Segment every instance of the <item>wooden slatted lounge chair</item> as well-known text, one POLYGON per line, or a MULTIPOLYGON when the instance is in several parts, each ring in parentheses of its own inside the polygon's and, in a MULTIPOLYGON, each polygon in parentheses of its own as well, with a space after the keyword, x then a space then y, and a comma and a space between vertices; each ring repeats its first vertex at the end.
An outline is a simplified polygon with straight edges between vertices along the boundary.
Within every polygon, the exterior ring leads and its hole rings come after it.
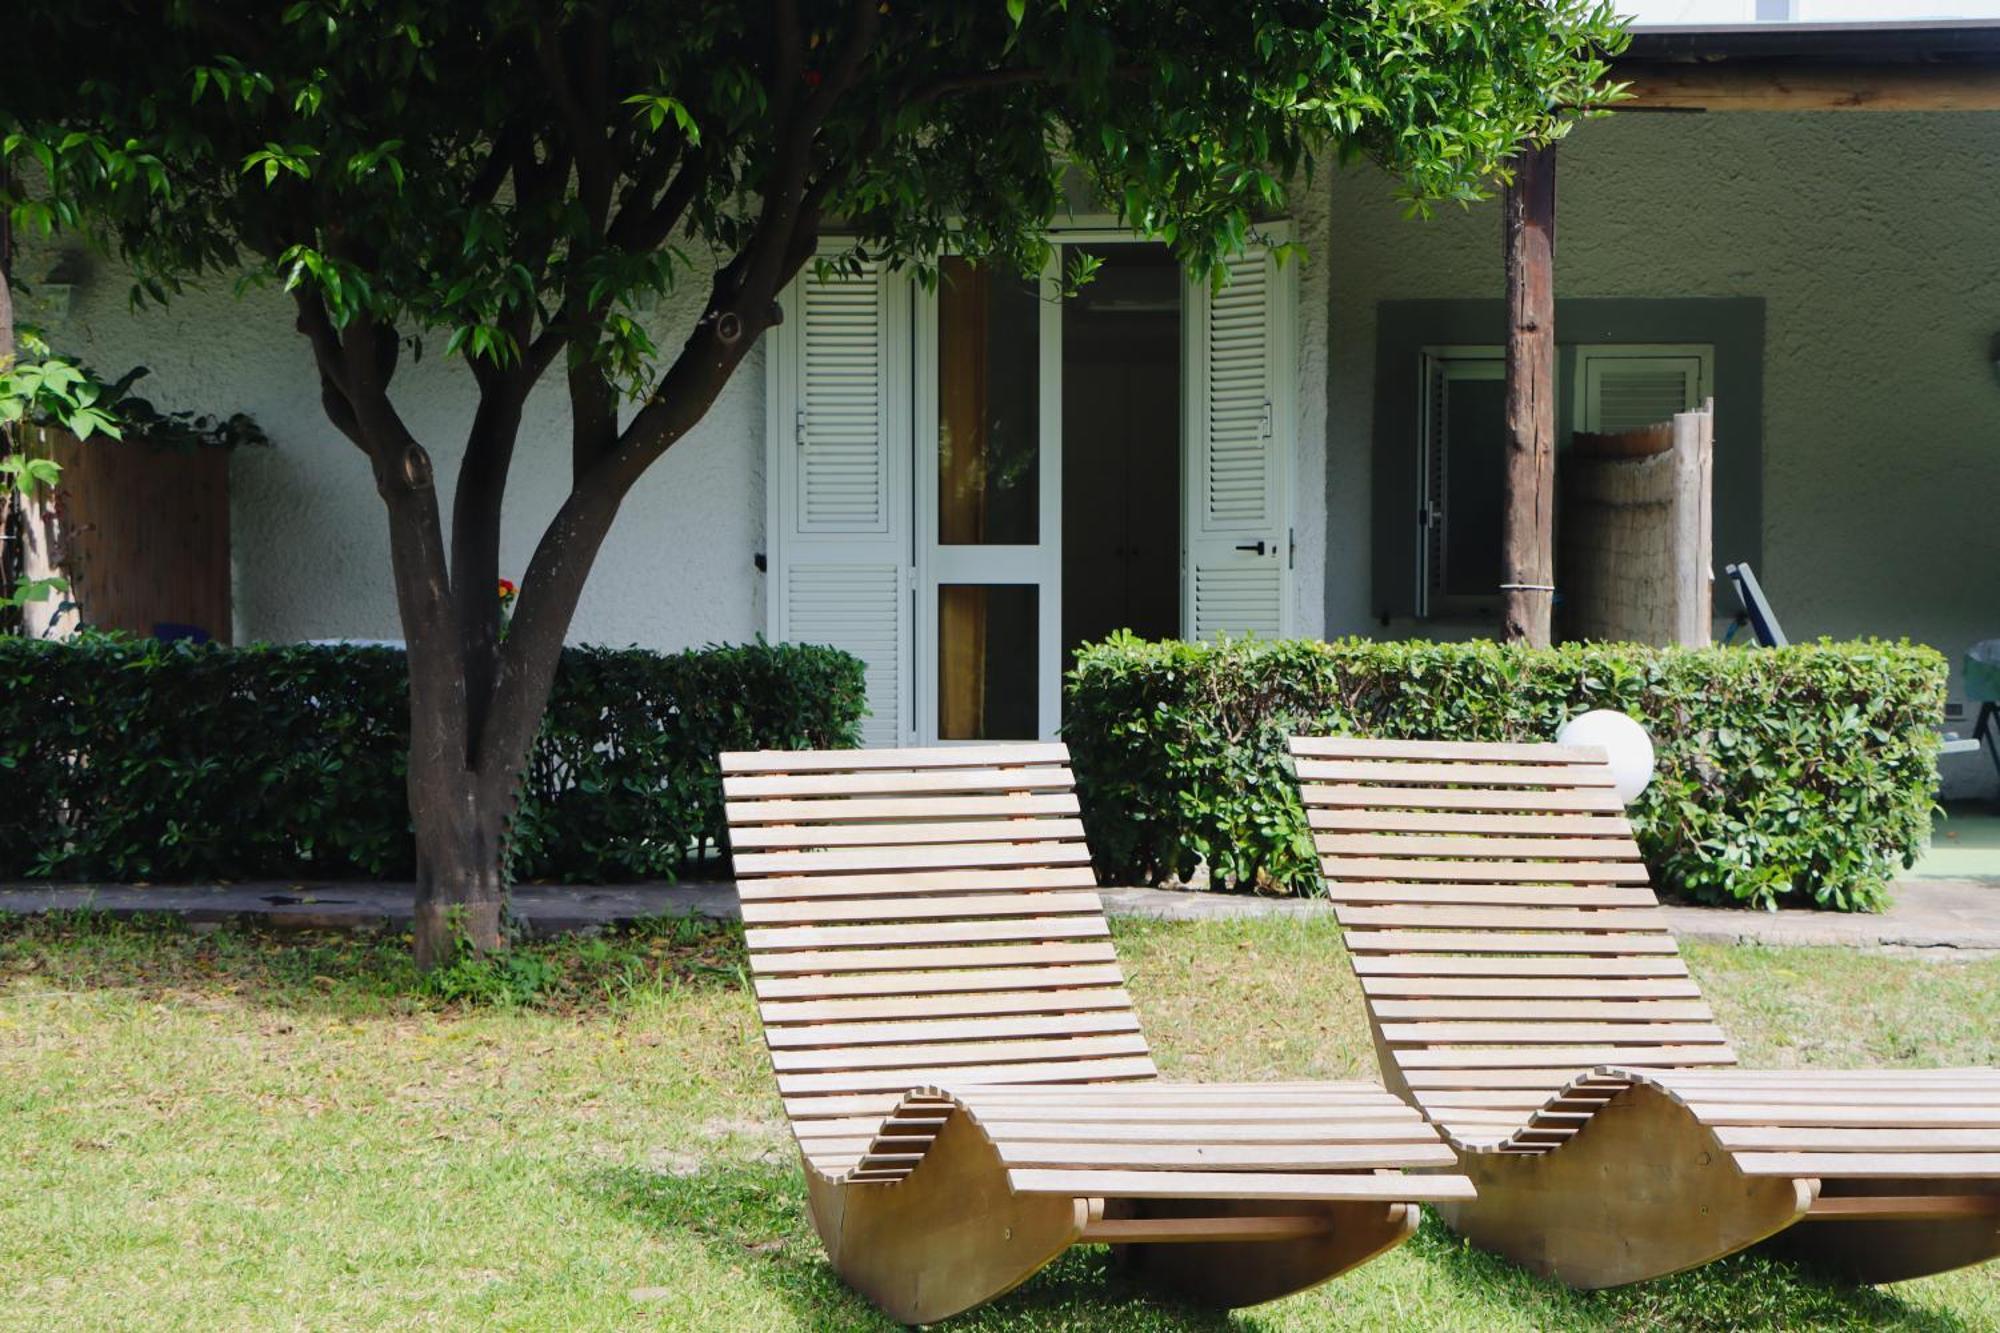
POLYGON ((1649 882, 1601 751, 1544 744, 1464 744, 1296 737, 1290 744, 1326 879, 1367 1004, 1384 1079, 1445 1132, 1477 1189, 1476 1201, 1442 1206, 1447 1221, 1474 1242, 1581 1288, 1604 1287, 1680 1271, 1777 1235, 1779 1249, 1864 1282, 1891 1281, 1971 1264, 2000 1254, 2000 1070, 1744 1071, 1685 966, 1649 882))
POLYGON ((1194 1085, 1159 1082, 1112 947, 1084 842, 1064 746, 1037 744, 894 751, 730 753, 722 756, 729 829, 757 998, 779 1090, 803 1157, 813 1220, 836 1269, 880 1308, 904 1322, 932 1322, 1008 1291, 1076 1242, 1116 1244, 1131 1270, 1186 1297, 1221 1306, 1257 1303, 1318 1283, 1402 1242, 1416 1223, 1416 1201, 1464 1199, 1471 1192, 1439 1135, 1409 1106, 1372 1083, 1194 1085))

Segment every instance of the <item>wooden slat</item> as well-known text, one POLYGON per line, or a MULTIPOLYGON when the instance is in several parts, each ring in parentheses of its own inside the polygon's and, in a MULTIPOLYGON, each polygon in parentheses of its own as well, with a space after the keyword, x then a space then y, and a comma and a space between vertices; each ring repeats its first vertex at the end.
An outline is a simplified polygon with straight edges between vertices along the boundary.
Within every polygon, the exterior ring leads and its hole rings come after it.
POLYGON ((1433 1046, 1405 1050, 1398 1055, 1398 1064, 1406 1070, 1433 1069, 1469 1070, 1514 1067, 1567 1067, 1570 1073, 1595 1065, 1620 1063, 1637 1067, 1733 1063, 1734 1056, 1726 1046, 1668 1045, 1649 1047, 1620 1045, 1601 1047, 1528 1046, 1516 1047, 1471 1046, 1433 1046))
POLYGON ((962 896, 910 897, 881 902, 847 900, 792 902, 743 902, 742 919, 747 926, 765 926, 957 919, 1031 915, 1102 914, 1102 902, 1095 891, 1056 891, 1039 893, 998 893, 962 896))
POLYGON ((1337 904, 1448 904, 1514 906, 1591 907, 1654 907, 1659 902, 1651 889, 1643 886, 1426 883, 1339 880, 1326 883, 1326 896, 1337 904))
POLYGON ((1971 1128, 1926 1126, 1921 1128, 1811 1128, 1786 1125, 1718 1128, 1715 1133, 1722 1145, 1733 1149, 1778 1152, 1899 1152, 1938 1150, 2000 1152, 2000 1127, 1971 1128))
POLYGON ((1088 1223, 1079 1238, 1081 1244, 1105 1244, 1246 1243, 1296 1241, 1329 1235, 1334 1225, 1332 1218, 1323 1213, 1294 1215, 1155 1218, 1103 1218, 1088 1223))
POLYGON ((1328 1105, 1324 1104, 1266 1105, 1258 1101, 1212 1102, 1205 1104, 1148 1105, 1143 1097, 1121 1102, 1090 1101, 1034 1103, 994 1103, 982 1094, 975 1098, 976 1112, 988 1126, 1046 1124, 1052 1134, 1095 1138, 1127 1129, 1155 1128, 1177 1136, 1188 1126, 1213 1125, 1223 1116, 1236 1133, 1254 1134, 1266 1129, 1324 1136, 1335 1129, 1393 1123, 1408 1126, 1413 1133, 1428 1133, 1420 1115, 1410 1108, 1408 1116, 1397 1117, 1398 1108, 1376 1104, 1328 1105))
POLYGON ((1386 1022, 1380 1025, 1383 1039, 1395 1043, 1433 1043, 1582 1044, 1595 1042, 1667 1045, 1726 1041, 1722 1028, 1710 1022, 1598 1023, 1513 1021, 1472 1022, 1386 1022))
POLYGON ((1019 819, 960 821, 835 824, 782 824, 740 829, 730 835, 732 849, 798 849, 889 845, 952 844, 998 842, 1081 841, 1084 835, 1081 823, 1075 819, 1019 819))
MULTIPOLYGON (((1599 957, 1465 957, 1383 954, 1351 957, 1353 969, 1364 976, 1511 977, 1589 978, 1688 978, 1684 962, 1678 955, 1654 957, 1617 956, 1599 957)), ((1516 942, 1526 937, 1514 936, 1516 942)))
POLYGON ((1585 1019, 1595 1022, 1651 1023, 1665 1021, 1712 1021, 1709 1004, 1701 1000, 1650 1000, 1628 1001, 1591 999, 1547 1000, 1512 998, 1474 1000, 1447 998, 1414 1000, 1378 999, 1371 1004, 1374 1016, 1382 1021, 1494 1019, 1521 1022, 1557 1019, 1585 1019))
POLYGON ((1302 789, 1306 806, 1377 809, 1386 808, 1479 812, 1512 812, 1562 814, 1585 813, 1621 814, 1624 808, 1615 791, 1608 789, 1579 789, 1536 791, 1507 791, 1461 788, 1380 787, 1315 784, 1302 789))
POLYGON ((833 797, 808 800, 767 799, 725 802, 725 818, 732 827, 768 824, 806 824, 825 825, 850 822, 915 822, 944 819, 959 820, 984 818, 1007 819, 1077 815, 1080 806, 1075 793, 1016 793, 1003 795, 882 798, 833 797))
POLYGON ((1020 945, 830 951, 768 954, 754 961, 755 968, 766 974, 829 973, 934 969, 1010 968, 1048 964, 1115 963, 1117 955, 1108 942, 1087 942, 1020 945))
POLYGON ((1792 1096, 1780 1102, 1758 1103, 1691 1102, 1690 1109, 1700 1122, 1721 1132, 1726 1127, 1856 1128, 1905 1127, 1939 1129, 2000 1127, 2000 1105, 1814 1105, 1792 1096))
POLYGON ((1008 866, 1089 864, 1089 850, 1080 843, 1049 843, 1027 844, 997 843, 942 846, 895 846, 817 851, 739 853, 732 858, 738 874, 775 875, 780 874, 849 873, 888 870, 997 868, 1008 866))
MULTIPOLYGON (((1537 1090, 1548 1096, 1561 1089, 1576 1075, 1579 1067, 1575 1062, 1506 1069, 1470 1069, 1462 1067, 1431 1069, 1405 1069, 1404 1080, 1419 1095, 1431 1090, 1516 1089, 1537 1090)), ((1543 1047, 1536 1054, 1552 1059, 1560 1053, 1543 1047)))
POLYGON ((1742 1173, 1753 1176, 1776 1176, 1890 1179, 1971 1178, 2000 1179, 2000 1153, 1779 1153, 1737 1153, 1733 1160, 1742 1173))
POLYGON ((1411 1176, 1332 1172, 1318 1175, 1235 1172, 1106 1171, 1018 1169, 1009 1173, 1016 1192, 1090 1198, 1154 1198, 1413 1202, 1468 1200, 1475 1196, 1470 1182, 1461 1176, 1439 1174, 1411 1176))
POLYGON ((1625 839, 1585 838, 1538 838, 1518 836, 1437 836, 1413 834, 1346 834, 1324 833, 1314 839, 1319 852, 1331 855, 1516 860, 1636 861, 1641 858, 1636 843, 1625 839))
POLYGON ((1011 1168, 1085 1168, 1165 1170, 1205 1167, 1215 1171, 1344 1171, 1385 1168, 1455 1166, 1456 1154, 1442 1142, 1378 1145, 1356 1144, 1131 1144, 1079 1142, 1001 1141, 997 1145, 1002 1161, 1011 1168))
POLYGON ((1677 958, 1677 946, 1670 935, 1637 932, 1574 934, 1496 932, 1491 934, 1438 931, 1389 930, 1350 930, 1344 940, 1350 952, 1411 954, 1444 953, 1600 954, 1605 955, 1665 955, 1677 958))
POLYGON ((1417 1116, 1389 1121, 1364 1119, 1296 1122, 1272 1121, 1239 1122, 1235 1118, 1139 1122, 1101 1122, 1096 1115, 1071 1114, 1068 1118, 981 1120, 982 1126, 992 1138, 1013 1143, 1044 1141, 1103 1143, 1171 1143, 1194 1144, 1264 1143, 1436 1143, 1436 1134, 1417 1116))
POLYGON ((1569 884, 1610 883, 1647 884, 1649 874, 1642 863, 1568 861, 1497 861, 1485 862, 1331 856, 1323 859, 1322 868, 1329 879, 1428 881, 1569 884))
POLYGON ((1095 888, 1095 877, 1088 864, 1083 866, 1018 869, 931 870, 833 876, 785 876, 760 879, 738 878, 737 889, 742 902, 845 898, 882 899, 905 896, 930 896, 972 893, 1095 888))
POLYGON ((1398 927, 1428 929, 1497 931, 1550 930, 1655 932, 1666 938, 1663 918, 1656 909, 1508 907, 1478 905, 1418 904, 1405 906, 1342 905, 1336 912, 1343 927, 1398 927))
POLYGON ((1157 1070, 1150 1057, 1124 1057, 1089 1060, 1085 1059, 990 1067, 900 1069, 883 1071, 848 1071, 778 1075, 779 1092, 786 1098, 815 1093, 843 1093, 890 1092, 959 1079, 962 1087, 983 1083, 1054 1083, 1141 1079, 1156 1077, 1157 1070))
POLYGON ((1610 980, 1598 977, 1362 976, 1361 985, 1365 995, 1372 998, 1406 997, 1414 999, 1483 998, 1543 998, 1551 1000, 1659 1000, 1701 997, 1697 984, 1684 975, 1610 980))
POLYGON ((1101 914, 1061 915, 950 922, 925 921, 876 926, 812 926, 748 928, 744 933, 747 947, 754 953, 790 950, 823 950, 865 948, 900 950, 898 946, 1087 939, 1108 937, 1108 927, 1101 914))
POLYGON ((724 775, 840 772, 845 773, 885 770, 958 769, 975 766, 1030 765, 1067 765, 1069 758, 1066 745, 1059 742, 1030 742, 869 750, 727 751, 717 756, 724 775))
POLYGON ((1599 747, 1571 746, 1541 742, 1469 742, 1416 739, 1293 736, 1289 741, 1289 751, 1300 758, 1385 758, 1457 762, 1547 764, 1605 764, 1606 752, 1599 747))
POLYGON ((1968 1219, 2000 1215, 2000 1193, 1977 1193, 1942 1195, 1829 1195, 1822 1193, 1809 1208, 1806 1217, 1808 1221, 1869 1220, 1878 1221, 1902 1221, 1968 1219))
POLYGON ((1144 1054, 1148 1048, 1142 1036, 1134 1032, 1103 1036, 984 1042, 900 1044, 838 1048, 775 1049, 769 1054, 774 1068, 781 1073, 812 1073, 846 1071, 909 1069, 935 1070, 955 1066, 974 1066, 996 1071, 1009 1064, 1093 1059, 1144 1054))
POLYGON ((1335 809, 1309 804, 1308 819, 1311 828, 1330 832, 1355 831, 1370 833, 1400 832, 1442 835, 1497 835, 1575 837, 1593 842, 1631 838, 1630 822, 1621 814, 1484 814, 1447 811, 1414 811, 1371 809, 1335 809))
POLYGON ((760 1003, 759 1014, 767 1025, 885 1020, 907 1017, 915 1006, 930 1019, 1018 1014, 1059 1014, 1132 1008, 1129 994, 1118 984, 1089 989, 1028 990, 956 994, 925 994, 920 1001, 909 997, 783 1001, 760 1003))
POLYGON ((906 1021, 862 1023, 823 1023, 770 1027, 765 1034, 772 1049, 792 1050, 814 1047, 860 1047, 921 1042, 992 1041, 1025 1037, 1139 1032, 1138 1018, 1128 1010, 1102 1013, 967 1019, 915 1018, 916 1013, 929 1014, 929 1004, 919 1001, 906 1006, 906 1021))
MULTIPOLYGON (((1366 783, 1424 785, 1459 784, 1508 788, 1526 787, 1611 789, 1616 781, 1603 763, 1533 765, 1300 759, 1296 765, 1300 781, 1319 783, 1366 783)), ((1382 804, 1391 804, 1398 798, 1393 792, 1381 794, 1382 804)))
POLYGON ((886 771, 856 774, 821 774, 727 777, 722 781, 726 798, 739 801, 760 798, 796 799, 823 796, 878 796, 1023 791, 1068 791, 1075 785, 1067 769, 1050 768, 964 769, 929 772, 886 771))
MULTIPOLYGON (((752 987, 760 1000, 794 1000, 887 997, 1018 991, 1040 985, 1056 990, 1084 987, 1123 986, 1123 976, 1114 959, 1096 959, 1084 965, 1060 965, 1060 960, 1044 960, 1043 951, 1087 948, 1104 953, 1104 946, 1064 946, 1043 946, 1021 961, 1042 966, 1004 966, 1005 959, 992 958, 992 965, 959 971, 913 971, 891 970, 855 975, 818 975, 754 978, 752 987)), ((980 957, 988 956, 991 951, 979 950, 980 957)), ((975 951, 945 951, 954 955, 975 951)))

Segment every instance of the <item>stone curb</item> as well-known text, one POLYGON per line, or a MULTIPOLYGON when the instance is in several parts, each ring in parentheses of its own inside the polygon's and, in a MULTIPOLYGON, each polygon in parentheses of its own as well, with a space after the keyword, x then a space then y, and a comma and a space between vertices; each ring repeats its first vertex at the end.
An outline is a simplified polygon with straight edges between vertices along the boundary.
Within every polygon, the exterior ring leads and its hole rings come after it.
MULTIPOLYGON (((1842 947, 1963 954, 2000 953, 2000 880, 1912 880, 1898 886, 1896 906, 1881 915, 1851 915, 1794 910, 1770 913, 1676 905, 1666 908, 1671 928, 1684 942, 1781 947, 1842 947)), ((118 917, 168 913, 195 925, 248 924, 270 929, 380 930, 407 925, 413 888, 407 883, 267 883, 178 886, 0 884, 0 913, 29 914, 87 909, 118 917)), ((623 925, 653 917, 694 915, 733 920, 738 914, 734 890, 727 881, 617 886, 520 886, 514 893, 514 909, 534 935, 544 936, 623 925)), ((1112 915, 1183 921, 1323 917, 1332 910, 1324 900, 1275 899, 1151 888, 1115 887, 1101 891, 1112 915)))

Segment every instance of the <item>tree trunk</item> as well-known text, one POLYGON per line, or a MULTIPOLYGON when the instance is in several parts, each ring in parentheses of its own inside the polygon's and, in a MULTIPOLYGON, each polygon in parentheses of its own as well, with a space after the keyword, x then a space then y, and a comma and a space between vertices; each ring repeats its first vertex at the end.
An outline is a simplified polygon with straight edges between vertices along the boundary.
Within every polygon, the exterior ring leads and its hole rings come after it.
POLYGON ((1550 643, 1554 576, 1553 544, 1555 395, 1554 377, 1556 353, 1553 268, 1555 233, 1555 146, 1525 148, 1514 160, 1515 176, 1505 193, 1503 244, 1508 308, 1508 338, 1505 357, 1506 457, 1502 571, 1505 639, 1543 648, 1550 643))
POLYGON ((413 943, 416 962, 421 971, 448 964, 465 951, 484 955, 505 948, 502 917, 506 888, 502 871, 502 844, 511 802, 488 799, 476 772, 461 765, 420 761, 414 745, 407 785, 416 839, 416 883, 413 910, 413 943))

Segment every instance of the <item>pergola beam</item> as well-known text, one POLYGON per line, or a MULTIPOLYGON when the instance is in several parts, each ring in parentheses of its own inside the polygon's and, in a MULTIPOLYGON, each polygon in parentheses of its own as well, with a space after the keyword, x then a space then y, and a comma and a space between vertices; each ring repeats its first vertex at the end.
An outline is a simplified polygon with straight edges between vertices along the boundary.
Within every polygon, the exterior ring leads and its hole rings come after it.
POLYGON ((1502 536, 1504 634, 1507 640, 1545 648, 1551 642, 1554 571, 1553 530, 1555 475, 1555 372, 1556 352, 1554 282, 1556 148, 1551 144, 1523 149, 1513 160, 1514 174, 1504 194, 1503 242, 1508 323, 1505 356, 1505 483, 1502 536))
POLYGON ((1815 111, 2000 111, 2000 64, 1899 63, 1895 64, 1826 63, 1777 60, 1658 61, 1625 59, 1613 63, 1611 79, 1630 84, 1629 99, 1618 104, 1619 111, 1786 112, 1815 111))

